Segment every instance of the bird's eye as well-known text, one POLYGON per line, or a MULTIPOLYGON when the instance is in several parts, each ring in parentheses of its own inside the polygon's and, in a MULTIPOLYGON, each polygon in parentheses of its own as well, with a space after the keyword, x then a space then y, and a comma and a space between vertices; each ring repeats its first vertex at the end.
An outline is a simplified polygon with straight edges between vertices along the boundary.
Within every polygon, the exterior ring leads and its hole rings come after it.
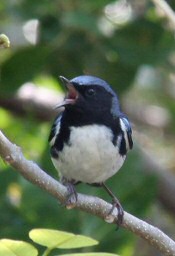
POLYGON ((86 92, 87 96, 91 96, 95 95, 95 90, 93 88, 89 88, 86 92))

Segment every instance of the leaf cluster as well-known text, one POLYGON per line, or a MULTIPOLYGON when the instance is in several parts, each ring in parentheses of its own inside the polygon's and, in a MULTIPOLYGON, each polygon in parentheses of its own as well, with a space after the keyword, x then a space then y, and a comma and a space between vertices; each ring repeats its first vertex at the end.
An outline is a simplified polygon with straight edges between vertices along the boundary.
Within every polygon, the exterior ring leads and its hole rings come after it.
MULTIPOLYGON (((85 247, 92 246, 98 244, 98 241, 95 240, 86 236, 78 235, 71 233, 56 230, 44 229, 34 229, 29 232, 29 236, 32 241, 42 246, 46 247, 45 252, 44 250, 43 256, 47 256, 50 255, 51 251, 55 249, 72 249, 85 247)), ((0 255, 13 256, 37 256, 38 254, 38 250, 31 244, 23 241, 19 241, 8 239, 1 239, 0 242, 0 255)), ((62 254, 62 256, 112 256, 115 254, 105 253, 71 253, 67 254, 62 254)))

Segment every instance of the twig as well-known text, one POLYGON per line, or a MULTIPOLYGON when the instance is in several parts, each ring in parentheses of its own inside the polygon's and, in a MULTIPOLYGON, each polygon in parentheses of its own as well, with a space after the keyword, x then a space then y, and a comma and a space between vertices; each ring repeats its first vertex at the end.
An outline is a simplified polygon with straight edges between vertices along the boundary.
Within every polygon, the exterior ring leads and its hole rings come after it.
MULTIPOLYGON (((51 117, 54 117, 55 111, 58 115, 58 110, 56 111, 53 109, 57 104, 63 100, 63 95, 61 92, 57 93, 52 89, 48 89, 44 87, 38 87, 34 83, 28 82, 21 87, 19 89, 15 95, 11 96, 6 96, 1 93, 0 98, 0 104, 3 108, 7 109, 16 114, 22 116, 28 114, 26 113, 30 113, 36 118, 37 118, 42 121, 46 121, 51 120, 51 117)), ((2 87, 5 88, 5 85, 2 84, 2 87)))
MULTIPOLYGON (((0 156, 8 163, 13 167, 23 176, 28 180, 34 184, 40 187, 62 202, 65 202, 66 198, 67 192, 66 188, 60 183, 47 174, 35 163, 26 159, 23 155, 20 148, 8 140, 0 130, 0 156)), ((165 255, 170 256, 175 256, 175 242, 157 228, 139 219, 124 211, 124 218, 122 226, 130 231, 131 231, 146 240, 150 244, 151 244, 161 252, 165 255)), ((111 204, 110 204, 99 198, 85 195, 81 194, 78 194, 78 201, 75 207, 89 213, 97 216, 103 219, 105 219, 111 208, 111 204)), ((117 210, 116 208, 108 222, 115 223, 117 219, 117 210)))
MULTIPOLYGON (((46 121, 51 120, 52 116, 54 118, 56 110, 55 112, 52 106, 51 108, 51 103, 49 106, 48 101, 44 102, 37 102, 34 100, 34 96, 37 94, 34 95, 32 94, 30 99, 23 99, 11 96, 5 97, 1 95, 0 96, 0 107, 4 107, 3 108, 8 110, 16 115, 20 116, 24 116, 27 114, 33 114, 31 115, 40 121, 46 121), (32 97, 33 95, 33 99, 32 97)), ((58 101, 53 101, 53 106, 55 106, 60 101, 56 100, 58 101)), ((48 94, 48 99, 49 97, 49 92, 48 94)))
POLYGON ((174 31, 175 29, 175 13, 168 4, 165 0, 152 0, 153 3, 162 10, 163 10, 164 13, 166 17, 170 23, 174 31))

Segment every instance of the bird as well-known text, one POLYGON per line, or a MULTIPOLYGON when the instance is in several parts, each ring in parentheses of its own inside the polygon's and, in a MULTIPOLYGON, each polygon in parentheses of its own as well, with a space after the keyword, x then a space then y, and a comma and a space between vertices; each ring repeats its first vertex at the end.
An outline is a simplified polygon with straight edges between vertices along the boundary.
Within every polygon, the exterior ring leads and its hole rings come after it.
POLYGON ((124 211, 118 199, 108 187, 105 182, 119 171, 125 161, 127 153, 133 147, 132 130, 130 122, 128 118, 121 110, 117 94, 107 82, 100 78, 89 75, 81 75, 70 80, 62 76, 59 77, 68 92, 63 101, 54 108, 62 108, 61 112, 56 118, 52 126, 49 138, 51 159, 55 167, 59 174, 61 183, 67 187, 68 194, 66 204, 67 205, 77 201, 77 193, 74 185, 81 183, 85 183, 90 185, 103 187, 112 199, 112 207, 109 216, 113 211, 116 206, 118 211, 117 222, 120 226, 123 221, 124 211))

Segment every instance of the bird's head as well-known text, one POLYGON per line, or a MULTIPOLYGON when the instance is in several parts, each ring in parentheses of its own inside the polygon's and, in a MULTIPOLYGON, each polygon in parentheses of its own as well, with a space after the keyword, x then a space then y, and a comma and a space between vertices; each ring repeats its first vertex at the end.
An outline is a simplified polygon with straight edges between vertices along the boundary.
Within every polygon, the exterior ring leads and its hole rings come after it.
POLYGON ((60 78, 63 83, 68 91, 66 96, 64 100, 61 104, 57 105, 56 108, 64 106, 66 110, 67 109, 74 111, 83 112, 85 116, 87 114, 92 114, 97 116, 105 114, 112 114, 113 116, 117 116, 117 114, 120 110, 119 109, 119 105, 117 96, 108 84, 108 83, 101 79, 93 76, 85 75, 76 77, 71 80, 69 80, 61 75, 60 78))

